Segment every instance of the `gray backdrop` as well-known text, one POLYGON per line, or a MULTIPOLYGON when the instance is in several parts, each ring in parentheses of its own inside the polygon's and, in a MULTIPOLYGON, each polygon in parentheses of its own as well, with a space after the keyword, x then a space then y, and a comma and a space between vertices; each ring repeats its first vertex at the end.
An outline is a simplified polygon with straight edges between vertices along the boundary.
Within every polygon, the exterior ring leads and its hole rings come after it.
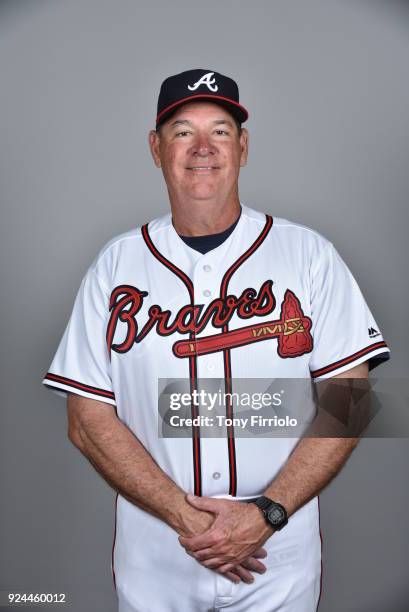
MULTIPOLYGON (((3 392, 0 447, 0 589, 66 592, 71 604, 66 608, 76 612, 110 612, 116 608, 109 567, 114 519, 114 494, 66 438, 65 402, 40 385, 65 327, 82 277, 98 250, 110 238, 167 211, 167 195, 160 172, 153 166, 147 146, 147 132, 153 125, 158 89, 164 77, 192 67, 214 68, 238 79, 243 104, 250 110, 250 159, 241 176, 241 200, 250 206, 312 226, 333 241, 355 275, 392 351, 393 359, 375 372, 378 377, 406 376, 408 365, 408 278, 409 26, 409 3, 389 1, 273 0, 191 2, 186 0, 140 2, 128 0, 28 1, 0 2, 0 174, 2 214, 1 235, 1 371, 3 392)), ((397 612, 407 610, 408 526, 408 440, 364 440, 340 475, 321 497, 324 575, 320 612, 397 612)))

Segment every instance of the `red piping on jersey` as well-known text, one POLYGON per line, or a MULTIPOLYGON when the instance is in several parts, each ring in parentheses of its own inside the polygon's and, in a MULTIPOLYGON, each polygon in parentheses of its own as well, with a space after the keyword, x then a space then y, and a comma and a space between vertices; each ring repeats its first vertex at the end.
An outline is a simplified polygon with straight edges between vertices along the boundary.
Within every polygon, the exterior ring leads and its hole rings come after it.
POLYGON ((348 364, 361 357, 379 348, 387 347, 387 344, 383 341, 381 341, 368 346, 345 358, 332 363, 324 367, 314 371, 311 371, 311 377, 315 378, 322 375, 332 371, 338 368, 348 364))
MULTIPOLYGON (((233 275, 237 270, 257 249, 264 241, 268 234, 273 224, 273 220, 270 215, 266 215, 266 221, 263 229, 258 237, 255 241, 236 261, 226 272, 223 277, 220 290, 220 298, 223 299, 227 296, 228 285, 233 275)), ((229 468, 230 482, 229 493, 232 497, 237 495, 237 475, 235 445, 234 432, 234 426, 227 426, 228 444, 229 468)), ((226 418, 233 418, 233 408, 231 398, 232 389, 231 370, 231 360, 230 349, 224 349, 225 388, 226 394, 226 418)), ((223 333, 228 332, 228 323, 222 329, 223 333)))
MULTIPOLYGON (((194 305, 194 287, 190 278, 181 270, 161 254, 154 245, 149 234, 147 223, 141 229, 143 238, 148 248, 155 258, 182 280, 188 290, 192 308, 194 305)), ((194 481, 194 494, 201 497, 202 491, 201 464, 200 449, 200 428, 197 426, 192 426, 193 459, 194 481)), ((197 387, 197 363, 196 356, 192 355, 189 359, 189 371, 191 394, 197 387)), ((198 417, 198 409, 192 400, 191 409, 192 418, 198 417)), ((190 340, 195 342, 196 338, 195 331, 192 331, 189 335, 190 340)))
POLYGON ((321 527, 320 514, 320 501, 319 496, 317 496, 318 506, 318 511, 319 529, 321 545, 321 563, 320 584, 320 588, 319 597, 317 603, 316 612, 318 612, 318 610, 322 594, 323 576, 323 562, 322 558, 323 540, 321 527))
MULTIPOLYGON (((102 389, 81 383, 72 379, 61 376, 49 372, 43 377, 47 380, 61 383, 71 387, 85 391, 92 394, 97 395, 115 400, 115 395, 113 392, 102 389)), ((53 388, 59 389, 59 387, 55 387, 53 388)))
POLYGON ((111 560, 112 572, 113 582, 115 590, 116 590, 116 579, 114 565, 114 553, 116 540, 117 522, 117 509, 118 497, 118 493, 116 494, 115 505, 115 510, 114 527, 114 531, 112 549, 112 555, 111 560))

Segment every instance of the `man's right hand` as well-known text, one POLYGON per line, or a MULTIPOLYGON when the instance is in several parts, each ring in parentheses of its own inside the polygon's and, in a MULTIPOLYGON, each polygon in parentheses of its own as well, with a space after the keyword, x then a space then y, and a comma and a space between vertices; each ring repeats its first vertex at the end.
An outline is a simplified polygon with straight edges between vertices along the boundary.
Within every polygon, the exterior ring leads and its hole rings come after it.
MULTIPOLYGON (((268 555, 265 549, 261 547, 250 556, 232 569, 226 572, 222 572, 217 569, 211 570, 224 576, 233 582, 237 584, 242 581, 248 584, 254 583, 254 578, 253 573, 263 574, 266 570, 266 566, 259 560, 264 558, 268 555)), ((197 510, 186 504, 183 510, 181 518, 181 525, 177 530, 179 534, 187 537, 204 533, 208 529, 215 519, 214 515, 208 512, 197 510)))
MULTIPOLYGON (((118 418, 114 406, 104 402, 88 398, 69 392, 67 403, 68 425, 68 434, 71 441, 91 463, 111 487, 132 503, 165 522, 180 535, 187 537, 204 533, 214 521, 214 515, 194 508, 186 501, 186 494, 175 483, 157 464, 131 430, 118 418)), ((263 573, 265 569, 264 565, 256 559, 267 556, 261 552, 258 558, 254 552, 254 557, 246 559, 241 565, 223 574, 235 583, 242 581, 250 583, 254 580, 251 572, 263 573)))
POLYGON ((262 547, 261 547, 241 563, 231 570, 226 572, 222 572, 219 570, 215 570, 225 576, 235 583, 239 583, 241 580, 248 584, 250 584, 255 581, 252 572, 263 574, 266 570, 266 566, 258 560, 267 557, 267 551, 262 547))

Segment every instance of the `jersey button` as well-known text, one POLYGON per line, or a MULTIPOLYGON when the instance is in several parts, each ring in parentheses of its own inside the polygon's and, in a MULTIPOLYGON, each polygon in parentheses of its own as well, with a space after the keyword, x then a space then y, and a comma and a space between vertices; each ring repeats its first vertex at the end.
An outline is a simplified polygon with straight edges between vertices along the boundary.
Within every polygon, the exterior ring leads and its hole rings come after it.
POLYGON ((211 291, 207 289, 203 291, 203 295, 206 297, 210 297, 211 295, 211 291))
POLYGON ((203 270, 206 272, 210 272, 212 269, 210 265, 207 264, 203 266, 203 270))
POLYGON ((217 480, 220 479, 221 475, 219 472, 214 472, 213 475, 213 479, 217 480))

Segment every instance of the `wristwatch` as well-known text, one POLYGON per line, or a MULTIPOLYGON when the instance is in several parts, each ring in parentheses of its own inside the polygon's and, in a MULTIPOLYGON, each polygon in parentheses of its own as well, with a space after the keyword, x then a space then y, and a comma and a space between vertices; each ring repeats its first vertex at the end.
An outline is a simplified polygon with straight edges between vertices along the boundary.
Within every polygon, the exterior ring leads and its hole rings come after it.
POLYGON ((280 504, 264 496, 261 496, 252 502, 260 508, 263 513, 265 519, 268 524, 275 530, 281 530, 288 522, 288 516, 286 511, 284 507, 280 504))

